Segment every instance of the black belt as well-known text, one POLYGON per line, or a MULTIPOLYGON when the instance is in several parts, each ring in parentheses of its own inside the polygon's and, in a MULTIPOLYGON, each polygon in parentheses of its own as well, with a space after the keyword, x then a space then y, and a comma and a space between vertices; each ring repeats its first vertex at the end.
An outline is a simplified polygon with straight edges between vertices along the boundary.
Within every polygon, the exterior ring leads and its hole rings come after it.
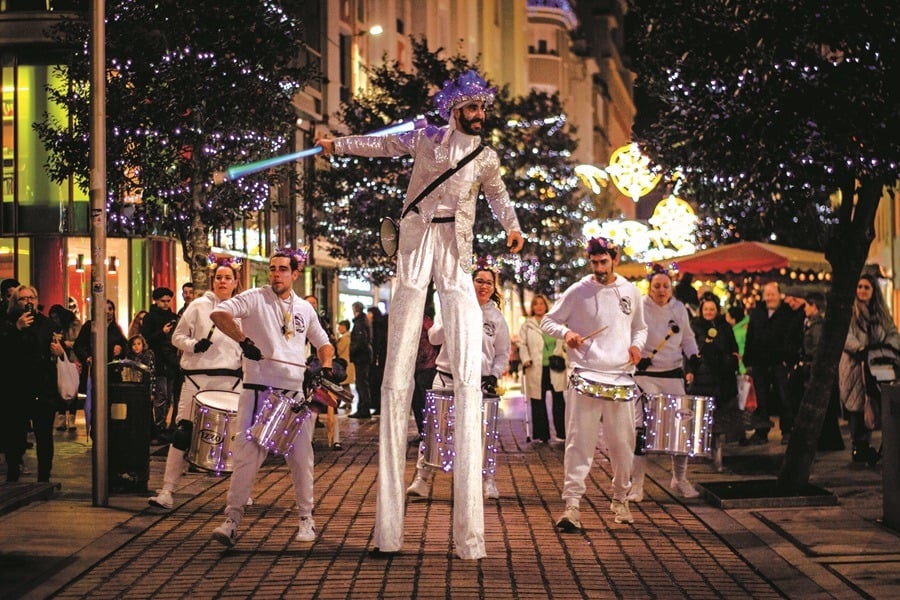
POLYGON ((220 376, 229 376, 242 377, 242 369, 231 369, 220 368, 216 369, 182 369, 182 372, 186 375, 197 375, 220 376))
POLYGON ((202 388, 191 378, 191 375, 222 376, 230 376, 235 377, 235 382, 231 389, 234 390, 240 384, 243 374, 242 369, 230 369, 221 368, 217 369, 182 369, 182 373, 184 374, 186 380, 189 381, 199 390, 202 388))
POLYGON ((440 370, 437 370, 436 372, 437 374, 447 378, 453 379, 453 378, 452 374, 444 372, 440 370))
POLYGON ((450 223, 455 221, 455 217, 454 216, 451 216, 447 217, 434 217, 431 222, 434 223, 450 223))

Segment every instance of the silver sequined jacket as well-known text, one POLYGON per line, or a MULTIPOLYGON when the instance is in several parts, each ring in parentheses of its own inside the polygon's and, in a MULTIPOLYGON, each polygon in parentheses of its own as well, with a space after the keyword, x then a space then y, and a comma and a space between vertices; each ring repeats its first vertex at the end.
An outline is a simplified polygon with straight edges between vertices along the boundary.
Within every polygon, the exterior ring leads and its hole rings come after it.
MULTIPOLYGON (((400 254, 410 253, 417 248, 442 198, 457 198, 456 235, 461 267, 467 271, 472 269, 473 224, 475 217, 475 205, 480 185, 491 208, 506 232, 521 230, 514 208, 500 174, 500 162, 495 150, 486 147, 477 157, 442 184, 417 205, 418 213, 411 212, 401 221, 399 247, 400 254)), ((450 157, 460 158, 480 144, 480 138, 453 131, 448 144, 441 144, 447 128, 430 126, 412 132, 385 136, 351 136, 336 138, 334 142, 334 154, 374 157, 412 155, 414 162, 403 210, 418 196, 421 191, 455 163, 451 164, 450 157)))

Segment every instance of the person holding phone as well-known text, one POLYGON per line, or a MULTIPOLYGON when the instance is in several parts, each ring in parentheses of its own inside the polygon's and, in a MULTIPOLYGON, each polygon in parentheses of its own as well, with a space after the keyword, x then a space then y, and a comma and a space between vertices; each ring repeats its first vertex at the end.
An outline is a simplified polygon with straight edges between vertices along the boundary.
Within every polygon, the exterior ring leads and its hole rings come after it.
POLYGON ((38 482, 49 482, 54 452, 53 429, 54 416, 59 396, 56 385, 56 357, 62 356, 65 352, 61 343, 52 339, 54 329, 49 319, 38 311, 38 292, 33 286, 23 285, 15 289, 10 300, 7 318, 0 328, 0 361, 10 400, 7 414, 2 421, 2 430, 6 448, 7 468, 7 481, 14 482, 19 480, 26 443, 28 421, 31 420, 35 437, 38 462, 38 482))

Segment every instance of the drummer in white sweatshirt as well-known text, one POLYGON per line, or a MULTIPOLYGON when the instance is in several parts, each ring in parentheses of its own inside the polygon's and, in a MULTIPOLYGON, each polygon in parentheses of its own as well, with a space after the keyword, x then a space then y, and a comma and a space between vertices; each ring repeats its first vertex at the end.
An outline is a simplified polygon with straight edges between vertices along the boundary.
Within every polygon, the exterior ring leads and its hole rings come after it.
MULTIPOLYGON (((689 364, 697 361, 698 348, 686 308, 683 303, 673 298, 671 277, 662 266, 654 265, 649 280, 649 295, 643 298, 644 316, 648 328, 647 341, 641 359, 638 363, 635 381, 644 394, 667 394, 685 396, 685 380, 690 383, 693 377, 692 368, 685 369, 685 356, 690 358, 689 364)), ((687 498, 697 497, 699 493, 687 479, 688 456, 684 455, 672 455, 673 476, 669 488, 687 498)), ((635 456, 631 490, 627 497, 629 501, 636 502, 643 500, 643 485, 646 468, 646 457, 639 455, 635 456)), ((643 413, 641 401, 635 403, 636 413, 636 424, 643 427, 643 413)))
MULTIPOLYGON (((481 370, 482 392, 488 396, 497 396, 498 381, 508 368, 511 340, 509 329, 501 310, 501 297, 497 285, 495 271, 477 266, 473 273, 473 281, 477 298, 482 314, 482 351, 481 370)), ((442 346, 435 361, 437 370, 432 386, 435 390, 453 390, 453 380, 446 333, 441 316, 438 312, 435 322, 428 332, 429 341, 436 346, 442 346)), ((416 477, 407 489, 407 496, 426 497, 430 493, 432 468, 426 465, 424 453, 425 443, 423 440, 418 457, 416 477)), ((483 468, 483 494, 485 499, 499 499, 499 491, 496 486, 494 468, 487 472, 483 468)), ((476 446, 465 450, 472 453, 481 451, 482 440, 478 438, 476 446)), ((464 510, 463 514, 470 514, 464 510)))
POLYGON ((184 455, 191 445, 193 424, 192 415, 193 398, 198 392, 206 390, 234 391, 240 387, 242 372, 242 351, 236 342, 215 329, 209 316, 219 303, 232 297, 238 290, 237 267, 235 263, 226 260, 212 263, 213 273, 212 289, 190 303, 173 331, 172 342, 182 353, 180 365, 185 375, 185 381, 181 391, 177 412, 182 418, 178 421, 168 453, 162 489, 158 490, 156 495, 148 499, 150 505, 165 509, 172 509, 174 505, 173 494, 187 465, 184 455))
POLYGON ((633 399, 637 396, 633 373, 647 336, 640 293, 635 286, 615 273, 620 250, 610 241, 601 237, 588 240, 587 251, 592 274, 570 286, 542 321, 541 328, 551 336, 565 340, 568 347, 568 359, 573 371, 566 393, 567 410, 565 466, 565 478, 562 496, 567 508, 555 525, 565 532, 581 531, 580 500, 586 490, 585 481, 592 465, 601 419, 613 473, 611 510, 617 523, 634 523, 626 500, 630 488, 635 439, 633 399), (576 391, 573 380, 587 380, 598 393, 595 397, 576 391))

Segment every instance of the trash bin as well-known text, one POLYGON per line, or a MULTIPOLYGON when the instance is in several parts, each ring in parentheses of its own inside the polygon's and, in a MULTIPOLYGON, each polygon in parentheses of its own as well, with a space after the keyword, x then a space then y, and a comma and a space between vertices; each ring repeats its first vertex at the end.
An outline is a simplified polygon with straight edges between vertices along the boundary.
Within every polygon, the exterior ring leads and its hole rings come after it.
POLYGON ((151 438, 152 412, 150 393, 150 371, 145 365, 129 360, 111 361, 108 366, 109 442, 109 485, 111 493, 144 493, 148 492, 150 443, 151 438))
POLYGON ((900 532, 900 380, 880 384, 882 399, 882 432, 883 464, 882 468, 883 486, 883 521, 885 525, 900 532))

